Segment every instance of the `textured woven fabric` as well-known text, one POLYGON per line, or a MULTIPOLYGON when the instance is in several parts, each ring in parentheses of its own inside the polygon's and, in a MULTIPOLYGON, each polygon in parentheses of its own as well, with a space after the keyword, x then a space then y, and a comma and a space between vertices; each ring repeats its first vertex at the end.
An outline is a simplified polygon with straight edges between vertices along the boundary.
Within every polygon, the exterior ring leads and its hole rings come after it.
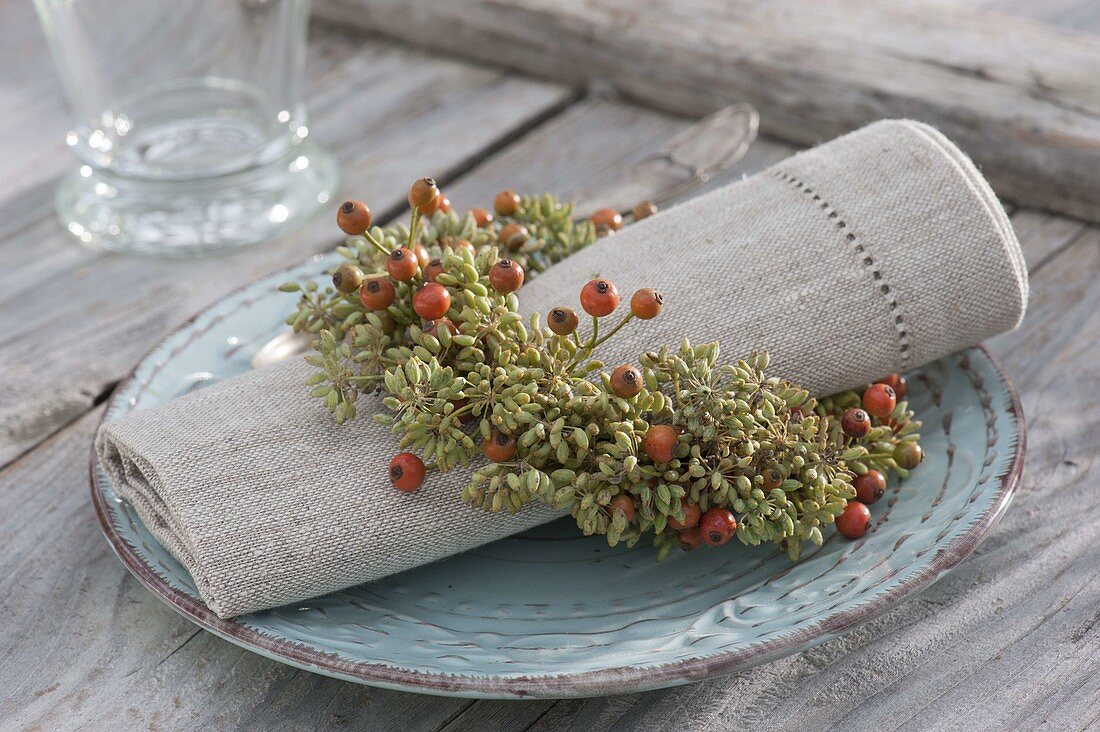
MULTIPOLYGON (((729 358, 766 346, 773 354, 773 370, 823 395, 919 365, 1014 327, 1021 320, 1027 301, 1027 275, 1018 243, 1000 204, 971 162, 938 132, 917 122, 880 122, 789 159, 753 177, 668 210, 597 243, 528 283, 520 293, 523 309, 544 311, 557 304, 571 305, 582 284, 599 273, 615 280, 626 299, 635 288, 652 285, 666 294, 666 311, 652 322, 631 324, 601 349, 605 362, 635 361, 638 352, 687 337, 697 342, 719 340, 729 358)), ((418 566, 541 523, 558 514, 542 507, 512 517, 483 513, 460 504, 458 496, 466 474, 431 475, 417 494, 397 493, 388 483, 385 469, 395 449, 395 437, 366 417, 338 427, 303 387, 309 368, 298 360, 247 374, 102 427, 96 447, 119 494, 132 504, 153 533, 191 572, 206 603, 223 618, 300 600, 418 566)), ((361 404, 363 416, 375 407, 361 404)))

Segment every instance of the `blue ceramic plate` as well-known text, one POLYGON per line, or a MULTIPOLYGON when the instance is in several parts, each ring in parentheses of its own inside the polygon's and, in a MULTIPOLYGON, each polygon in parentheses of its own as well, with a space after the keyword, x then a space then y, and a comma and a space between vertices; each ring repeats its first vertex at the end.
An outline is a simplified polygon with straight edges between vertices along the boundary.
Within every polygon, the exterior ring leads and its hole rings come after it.
MULTIPOLYGON (((229 641, 297 667, 361 683, 429 693, 494 698, 591 696, 666 687, 728 673, 806 649, 877 615, 924 588, 968 555, 1005 510, 1018 483, 1024 451, 1024 426, 1018 400, 1008 380, 985 350, 975 349, 946 358, 910 375, 910 399, 924 423, 925 462, 908 480, 890 486, 887 496, 873 507, 874 530, 852 543, 829 531, 826 543, 794 565, 776 551, 729 545, 722 550, 676 553, 658 565, 651 547, 609 549, 602 539, 579 537, 569 518, 417 570, 299 604, 224 621, 204 607, 190 577, 117 495, 92 455, 92 493, 101 527, 122 561, 150 590, 194 622, 229 641)), ((247 370, 255 350, 285 329, 281 319, 293 306, 292 297, 275 291, 281 281, 318 274, 336 260, 322 257, 254 285, 216 304, 174 333, 144 358, 112 398, 104 418, 114 419, 247 370)))

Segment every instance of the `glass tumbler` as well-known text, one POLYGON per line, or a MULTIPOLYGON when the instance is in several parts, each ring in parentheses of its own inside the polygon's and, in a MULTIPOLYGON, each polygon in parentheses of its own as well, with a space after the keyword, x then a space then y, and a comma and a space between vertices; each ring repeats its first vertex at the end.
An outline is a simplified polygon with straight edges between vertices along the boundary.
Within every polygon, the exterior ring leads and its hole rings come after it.
POLYGON ((94 248, 167 256, 186 256, 256 243, 282 233, 327 202, 337 182, 333 159, 312 143, 301 94, 309 9, 309 0, 34 0, 76 122, 66 139, 80 163, 59 187, 56 202, 61 221, 77 239, 94 248))

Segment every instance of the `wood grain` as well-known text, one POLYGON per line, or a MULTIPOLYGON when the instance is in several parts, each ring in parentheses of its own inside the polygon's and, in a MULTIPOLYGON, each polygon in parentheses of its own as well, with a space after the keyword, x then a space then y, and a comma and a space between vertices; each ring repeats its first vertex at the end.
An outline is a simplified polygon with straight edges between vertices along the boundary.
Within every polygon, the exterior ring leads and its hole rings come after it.
POLYGON ((682 114, 703 115, 735 101, 748 101, 760 110, 764 132, 801 145, 817 143, 884 117, 912 117, 935 125, 975 158, 1000 194, 1019 203, 1100 221, 1100 91, 1100 45, 1091 37, 1023 19, 952 4, 875 0, 777 1, 653 0, 625 5, 621 0, 366 0, 319 0, 315 11, 327 18, 400 38, 409 27, 447 27, 436 48, 573 84, 600 78, 645 104, 682 114))

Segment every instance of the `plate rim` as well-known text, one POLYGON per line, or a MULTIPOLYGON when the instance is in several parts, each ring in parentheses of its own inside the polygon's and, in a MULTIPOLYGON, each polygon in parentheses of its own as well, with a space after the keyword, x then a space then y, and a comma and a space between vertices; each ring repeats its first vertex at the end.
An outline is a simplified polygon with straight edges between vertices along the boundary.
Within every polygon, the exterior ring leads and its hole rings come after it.
MULTIPOLYGON (((438 695, 504 699, 586 697, 635 692, 694 682, 743 670, 812 647, 884 613, 906 597, 919 593, 970 555, 1004 513, 1020 485, 1028 436, 1019 393, 997 358, 982 344, 973 347, 987 358, 1005 388, 1017 437, 1010 465, 1000 477, 994 504, 970 527, 935 554, 927 566, 884 593, 844 611, 837 612, 793 633, 735 650, 644 667, 621 666, 577 673, 515 676, 428 673, 377 663, 359 663, 289 640, 274 637, 239 622, 218 617, 206 605, 168 583, 137 554, 136 550, 116 531, 108 510, 93 441, 89 457, 89 487, 96 518, 101 530, 119 560, 149 591, 191 622, 236 645, 276 661, 324 675, 378 687, 438 695)), ((215 301, 173 329, 142 355, 111 395, 97 424, 96 433, 137 376, 138 369, 159 349, 226 300, 258 284, 253 282, 215 301)), ((319 255, 266 276, 265 281, 323 260, 324 255, 319 255)))

